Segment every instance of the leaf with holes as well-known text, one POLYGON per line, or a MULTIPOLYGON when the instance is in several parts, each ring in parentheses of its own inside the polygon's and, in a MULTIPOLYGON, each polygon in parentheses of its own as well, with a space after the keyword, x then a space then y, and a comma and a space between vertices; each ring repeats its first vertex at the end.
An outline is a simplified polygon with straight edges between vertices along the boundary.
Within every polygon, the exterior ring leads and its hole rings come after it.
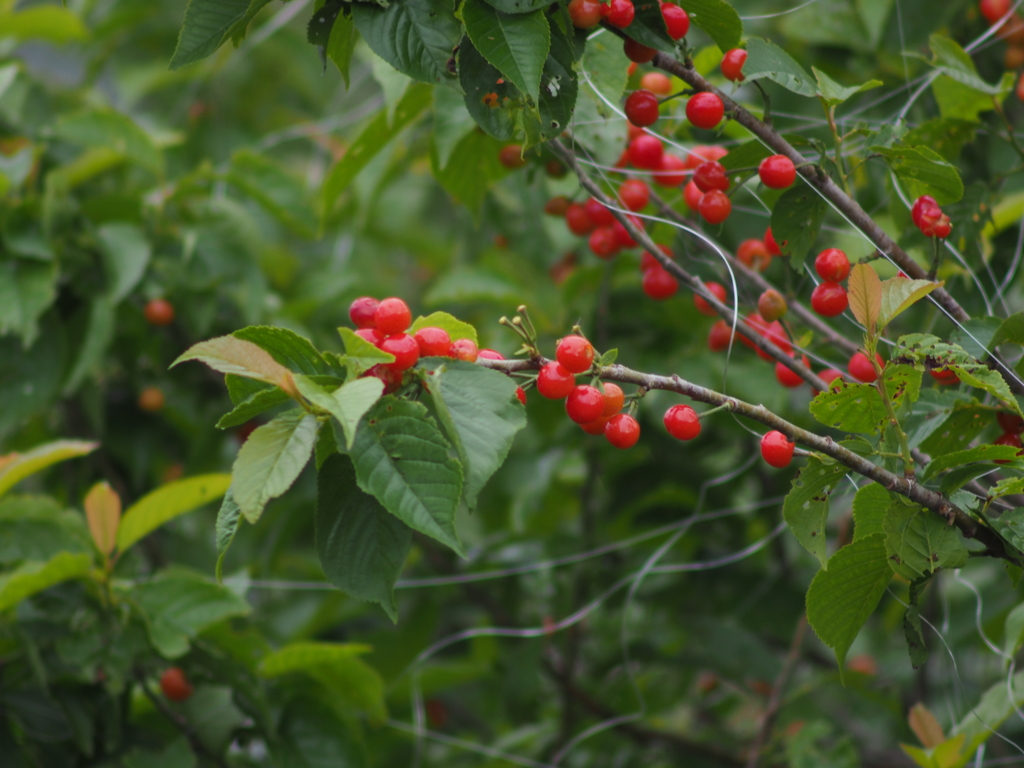
POLYGON ((967 406, 953 409, 945 419, 920 445, 921 450, 933 457, 933 460, 942 455, 966 449, 970 442, 994 421, 994 415, 990 407, 967 406))
POLYGON ((522 93, 510 82, 501 77, 501 73, 488 62, 467 37, 462 40, 458 53, 458 69, 461 86, 463 90, 466 109, 480 127, 489 135, 501 141, 506 141, 513 138, 524 106, 522 93))
POLYGON ((810 412, 821 423, 827 426, 851 432, 872 433, 877 431, 881 423, 886 417, 886 410, 881 397, 873 385, 836 380, 828 391, 822 392, 811 401, 810 412))
POLYGON ((894 500, 890 492, 877 482, 872 482, 859 489, 854 498, 852 511, 855 523, 854 536, 855 541, 871 535, 884 533, 883 524, 888 509, 894 500))
POLYGON ((828 568, 827 544, 825 528, 829 507, 829 498, 832 488, 850 471, 848 467, 834 463, 826 464, 813 455, 792 481, 792 487, 783 504, 783 516, 800 544, 818 559, 823 568, 828 568))
POLYGON ((886 551, 892 568, 896 573, 912 581, 931 574, 940 568, 956 568, 966 564, 968 555, 967 549, 959 529, 949 525, 946 520, 930 510, 895 503, 889 508, 884 523, 886 551))
POLYGON ((975 462, 991 462, 999 460, 1014 460, 1017 456, 1018 449, 1012 446, 988 445, 980 445, 966 450, 949 453, 935 458, 926 466, 920 477, 920 482, 926 482, 946 470, 954 468, 959 468, 975 462))

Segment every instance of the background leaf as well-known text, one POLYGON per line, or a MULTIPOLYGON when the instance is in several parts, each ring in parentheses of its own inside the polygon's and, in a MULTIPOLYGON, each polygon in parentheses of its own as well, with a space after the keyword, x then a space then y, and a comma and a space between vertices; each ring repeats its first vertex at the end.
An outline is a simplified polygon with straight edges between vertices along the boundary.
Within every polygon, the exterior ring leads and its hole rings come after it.
POLYGON ((126 510, 117 533, 117 547, 122 552, 144 536, 175 517, 192 511, 222 496, 231 484, 231 474, 218 473, 192 477, 166 484, 149 493, 126 510))

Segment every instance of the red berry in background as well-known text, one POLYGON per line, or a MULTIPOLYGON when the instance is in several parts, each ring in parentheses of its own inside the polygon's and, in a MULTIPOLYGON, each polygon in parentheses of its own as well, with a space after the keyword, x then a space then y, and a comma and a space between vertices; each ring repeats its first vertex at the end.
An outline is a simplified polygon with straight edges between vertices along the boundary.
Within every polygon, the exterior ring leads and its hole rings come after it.
POLYGON ((597 26, 600 22, 602 17, 601 10, 601 4, 596 0, 570 0, 567 9, 573 25, 578 28, 585 29, 589 29, 597 26))
MULTIPOLYGON (((702 314, 706 316, 713 317, 718 314, 707 301, 707 300, 694 292, 693 300, 695 308, 702 314)), ((722 284, 715 282, 705 282, 704 284, 707 289, 722 302, 726 302, 727 294, 726 288, 722 284)))
POLYGON ((978 7, 980 12, 990 24, 994 24, 1008 12, 1012 4, 1012 0, 981 0, 978 7))
POLYGON ((663 143, 657 137, 647 134, 643 134, 633 139, 628 148, 629 159, 631 164, 636 167, 648 170, 659 170, 664 152, 663 143))
POLYGON ((664 154, 659 167, 655 172, 652 177, 655 184, 661 187, 670 188, 680 187, 686 181, 685 166, 685 161, 675 155, 669 154, 664 154))
POLYGON ((816 286, 811 296, 811 307, 817 313, 825 317, 833 317, 842 314, 848 306, 848 298, 846 290, 838 283, 826 281, 816 286))
POLYGON ((997 421, 1004 433, 1011 434, 1019 434, 1024 431, 1024 420, 1018 415, 1009 411, 1005 411, 999 410, 996 415, 997 421))
POLYGON ((650 197, 650 190, 646 183, 637 179, 630 179, 622 183, 618 190, 618 196, 625 207, 632 211, 640 211, 648 205, 650 197))
POLYGON ((669 434, 673 437, 680 440, 691 440, 697 437, 701 431, 701 424, 698 416, 692 407, 687 405, 674 405, 667 410, 664 415, 664 424, 669 434))
POLYGON ((720 66, 723 75, 729 80, 735 82, 745 80, 742 70, 749 53, 744 49, 735 48, 725 52, 720 66))
MULTIPOLYGON (((871 362, 865 354, 861 352, 856 352, 850 359, 848 366, 848 371, 851 377, 863 383, 871 383, 876 381, 878 377, 874 367, 871 362)), ((880 366, 884 366, 881 356, 876 353, 876 359, 880 366)))
POLYGON ((165 299, 160 298, 151 300, 145 305, 144 312, 145 319, 152 325, 157 326, 166 326, 173 322, 175 315, 175 311, 173 305, 165 299))
POLYGON ((659 119, 659 102, 654 93, 644 89, 633 91, 626 100, 624 111, 627 118, 631 124, 640 127, 646 127, 652 125, 659 119))
MULTIPOLYGON (((746 323, 754 333, 760 336, 764 335, 768 327, 768 323, 761 318, 756 311, 748 314, 744 319, 746 323)), ((741 329, 739 336, 739 341, 752 350, 758 349, 754 341, 747 337, 741 329)))
POLYGON ((693 177, 693 181, 700 190, 705 193, 715 189, 725 192, 730 187, 730 181, 723 165, 716 161, 710 161, 701 164, 694 170, 693 177))
POLYGON ((556 359, 570 373, 581 373, 588 370, 592 366, 595 356, 595 350, 589 341, 580 336, 570 335, 560 340, 556 349, 556 359))
POLYGON ((635 14, 635 9, 631 0, 611 0, 610 4, 601 6, 603 11, 606 7, 608 10, 604 12, 604 16, 608 23, 620 29, 628 26, 633 21, 635 14))
POLYGON ((700 92, 691 97, 686 105, 686 116, 690 123, 697 127, 709 130, 715 128, 721 121, 724 115, 724 105, 721 99, 716 94, 708 92, 700 92))
POLYGON ((626 39, 624 42, 624 52, 628 59, 635 63, 646 63, 651 61, 657 53, 656 49, 645 46, 632 39, 626 39))
POLYGON ((381 350, 395 356, 395 362, 386 365, 394 372, 399 374, 412 367, 418 361, 420 354, 418 342, 414 337, 404 333, 398 333, 385 339, 380 346, 381 350))
MULTIPOLYGON (((1024 74, 1017 80, 1017 82, 1015 89, 1015 93, 1019 101, 1024 101, 1024 74)), ((1010 49, 1013 50, 1022 50, 1020 49, 1010 49)))
POLYGON ((584 432, 590 435, 598 436, 604 434, 605 427, 611 418, 610 416, 608 417, 602 417, 594 421, 583 424, 580 425, 584 432))
POLYGON ((556 217, 564 217, 569 207, 570 202, 566 196, 557 196, 550 199, 545 203, 544 208, 545 214, 556 217))
POLYGON ((524 407, 527 403, 527 396, 525 390, 521 387, 517 387, 515 394, 517 398, 521 403, 524 407))
MULTIPOLYGON (((993 445, 1014 447, 1020 449, 1022 448, 1022 443, 1018 434, 1004 434, 993 441, 993 445)), ((994 462, 1000 464, 1005 464, 1010 463, 1010 460, 995 459, 994 462)), ((1018 450, 1018 455, 1021 455, 1022 451, 1018 450)))
POLYGON ((647 135, 647 132, 644 128, 638 127, 627 121, 627 141, 631 142, 640 135, 647 135))
POLYGON ((657 95, 664 96, 671 94, 672 90, 671 79, 665 75, 659 72, 649 72, 642 76, 640 83, 641 87, 657 95))
POLYGON ((597 256, 602 259, 609 259, 615 256, 618 252, 620 247, 616 236, 616 232, 613 226, 603 226, 595 229, 588 237, 588 245, 591 251, 597 256))
POLYGON ((796 176, 796 169, 792 161, 784 155, 773 155, 761 161, 758 172, 762 183, 767 187, 774 189, 785 189, 794 183, 796 176))
POLYGON ((511 170, 520 168, 526 165, 527 161, 522 156, 523 149, 521 145, 515 144, 503 146, 499 153, 499 162, 506 168, 511 170))
POLYGON ((143 389, 140 393, 137 400, 137 404, 140 409, 144 411, 153 413, 161 411, 165 405, 165 396, 163 392, 159 387, 151 386, 143 389))
POLYGON ((697 146, 689 153, 686 159, 688 169, 694 169, 702 163, 707 162, 720 160, 728 154, 728 150, 717 145, 712 145, 708 146, 697 146))
POLYGON ((566 370, 560 363, 554 362, 547 364, 540 369, 536 383, 538 392, 544 397, 550 399, 562 399, 568 396, 576 386, 574 374, 566 370))
POLYGON ((776 289, 770 288, 762 293, 758 300, 757 308, 760 315, 766 320, 770 322, 778 320, 786 314, 788 307, 785 299, 776 289))
POLYGON ((611 417, 618 413, 624 405, 625 395, 622 389, 616 383, 606 382, 603 385, 603 406, 602 417, 611 417))
POLYGON ((163 695, 168 699, 175 702, 182 702, 190 698, 194 692, 194 688, 187 678, 182 670, 178 667, 171 667, 164 671, 160 678, 160 685, 163 695))
POLYGON ((784 434, 778 431, 770 431, 762 437, 760 446, 763 459, 770 465, 777 468, 785 468, 791 463, 796 443, 791 442, 784 434))
POLYGON ((674 40, 678 40, 684 37, 688 32, 690 24, 689 16, 685 10, 678 6, 672 3, 662 3, 661 8, 662 14, 670 37, 674 40))
POLYGON ((361 297, 354 300, 351 304, 349 310, 349 315, 350 319, 357 329, 375 328, 376 324, 375 315, 379 303, 376 298, 368 297, 361 297))
POLYGON ((947 369, 941 369, 937 370, 930 370, 929 373, 936 381, 939 385, 952 385, 961 382, 958 376, 954 371, 947 369))
POLYGON ((770 226, 766 231, 763 241, 768 251, 771 256, 781 256, 781 250, 773 235, 770 226))
MULTIPOLYGON (((648 251, 644 251, 641 257, 640 266, 641 273, 656 267, 662 267, 661 263, 648 251)), ((665 245, 659 245, 658 248, 664 255, 670 259, 674 258, 671 249, 665 245)))
POLYGON ((599 390, 589 385, 578 385, 570 392, 566 400, 566 412, 570 419, 579 424, 585 424, 601 418, 603 411, 603 398, 599 390))
POLYGON ((935 209, 939 208, 938 204, 934 197, 927 195, 922 195, 916 200, 911 209, 911 215, 914 225, 920 228, 921 224, 921 217, 924 212, 931 209, 935 209))
POLYGON ((723 320, 719 320, 713 324, 709 332, 708 341, 708 346, 711 351, 716 352, 725 351, 729 346, 732 336, 732 331, 730 326, 723 320))
POLYGON ((851 267, 848 257, 842 250, 835 248, 829 248, 819 253, 815 260, 815 269, 821 280, 838 283, 846 279, 851 271, 851 267))
POLYGON ((845 380, 845 376, 841 371, 832 368, 828 368, 823 370, 818 374, 821 379, 830 385, 834 380, 839 379, 845 380))
MULTIPOLYGON (((632 237, 623 224, 616 220, 611 228, 615 234, 616 240, 620 248, 629 248, 637 246, 637 242, 632 237)), ((642 220, 633 216, 629 216, 628 219, 632 224, 643 231, 644 227, 642 220)))
MULTIPOLYGON (((792 355, 792 346, 784 327, 777 321, 767 322, 761 317, 762 322, 765 323, 761 330, 761 334, 763 338, 771 343, 785 354, 792 355)), ((757 348, 756 352, 761 359, 772 362, 775 358, 762 349, 757 348)))
POLYGON ((375 313, 376 328, 384 335, 390 335, 404 332, 412 322, 411 313, 406 303, 401 298, 387 298, 380 302, 375 313))
POLYGON ((435 327, 426 327, 415 331, 414 338, 418 345, 421 357, 440 356, 450 356, 451 340, 449 335, 445 330, 435 327))
POLYGON ((364 375, 370 377, 374 377, 380 379, 384 385, 384 393, 390 393, 396 391, 399 387, 401 382, 402 374, 394 371, 390 365, 379 364, 370 368, 364 375))
POLYGON ((698 210, 702 218, 707 222, 713 225, 719 224, 725 221, 731 213, 732 207, 730 199, 720 190, 712 190, 702 196, 701 200, 698 206, 698 210))
POLYGON ((693 212, 698 212, 700 202, 703 196, 703 194, 692 180, 686 184, 684 191, 684 200, 688 208, 693 212))
POLYGON ((478 359, 484 359, 500 361, 506 358, 498 351, 489 348, 485 348, 478 351, 478 359))
POLYGON ((459 339, 452 342, 451 349, 451 357, 468 362, 476 362, 479 353, 477 344, 470 339, 459 339))
POLYGON ((375 346, 379 347, 381 342, 386 338, 380 331, 375 328, 363 328, 355 331, 355 334, 375 346))
POLYGON ((950 234, 952 227, 949 217, 942 212, 940 208, 931 208, 921 212, 919 228, 924 236, 931 237, 945 238, 950 234))
POLYGON ((596 227, 611 226, 615 220, 614 216, 610 210, 603 204, 596 199, 591 197, 584 204, 584 209, 588 218, 596 227))
POLYGON ((610 418, 604 429, 604 434, 609 443, 620 449, 627 449, 635 445, 640 436, 640 427, 637 421, 632 416, 625 414, 618 414, 610 418))
POLYGON ((568 228, 574 235, 583 236, 588 234, 594 229, 595 225, 588 216, 583 205, 576 203, 572 203, 568 207, 565 213, 565 217, 568 228))
POLYGON ((665 300, 675 295, 678 290, 678 281, 662 267, 659 265, 645 271, 642 278, 642 291, 650 298, 656 301, 665 300))
MULTIPOLYGON (((775 369, 775 375, 778 382, 783 386, 789 388, 798 387, 805 382, 801 377, 789 368, 780 362, 776 362, 775 369)), ((802 356, 802 362, 805 367, 809 367, 809 361, 806 356, 802 356)))
POLYGON ((755 238, 751 238, 741 242, 736 251, 736 256, 739 261, 749 268, 763 272, 768 269, 771 263, 771 255, 766 244, 762 241, 755 238))

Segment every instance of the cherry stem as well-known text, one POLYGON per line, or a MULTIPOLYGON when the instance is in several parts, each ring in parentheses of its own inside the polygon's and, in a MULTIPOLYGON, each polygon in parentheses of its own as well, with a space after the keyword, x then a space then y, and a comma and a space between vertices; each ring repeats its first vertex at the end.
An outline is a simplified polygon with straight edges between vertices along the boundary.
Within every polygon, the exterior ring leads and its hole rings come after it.
POLYGON ((733 407, 731 403, 725 403, 698 414, 698 419, 701 420, 718 412, 723 411, 732 411, 733 407))

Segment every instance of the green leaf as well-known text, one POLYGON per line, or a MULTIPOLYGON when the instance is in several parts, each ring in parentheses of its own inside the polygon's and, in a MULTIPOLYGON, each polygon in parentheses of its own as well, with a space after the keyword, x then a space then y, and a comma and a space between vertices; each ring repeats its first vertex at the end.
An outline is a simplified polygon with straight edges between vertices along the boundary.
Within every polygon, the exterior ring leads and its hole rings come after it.
POLYGON ((307 376, 320 375, 335 375, 340 372, 330 366, 308 340, 285 328, 266 326, 250 326, 236 331, 230 335, 251 342, 267 352, 279 363, 293 371, 307 376))
POLYGON ((869 337, 874 337, 882 311, 882 304, 883 288, 880 280, 874 269, 869 264, 856 264, 851 271, 848 282, 848 291, 850 308, 856 319, 866 328, 869 337))
POLYGON ((882 81, 872 79, 860 85, 848 87, 841 86, 820 70, 812 66, 812 71, 818 83, 817 95, 830 107, 834 107, 845 102, 855 94, 882 86, 882 81))
POLYGON ((634 4, 635 17, 628 28, 628 36, 637 42, 654 49, 671 53, 675 51, 675 42, 668 34, 666 25, 660 9, 660 3, 653 0, 637 0, 634 4))
POLYGON ((322 73, 326 71, 327 49, 335 21, 342 8, 341 0, 328 0, 314 11, 307 26, 307 42, 316 47, 320 56, 322 67, 322 73))
MULTIPOLYGON (((325 181, 320 194, 320 212, 322 218, 328 214, 340 196, 369 162, 396 136, 416 119, 430 104, 432 89, 426 85, 419 84, 408 87, 389 125, 387 110, 381 110, 351 145, 340 161, 334 165, 325 181)), ((355 3, 355 9, 360 13, 379 13, 381 9, 366 3, 355 3)), ((398 2, 392 2, 390 8, 402 7, 398 2)), ((407 0, 403 0, 404 5, 412 5, 407 0)))
POLYGON ((424 382, 442 425, 458 451, 465 472, 464 497, 470 510, 475 509, 479 494, 488 480, 506 459, 516 433, 526 425, 525 409, 516 397, 517 382, 504 374, 472 363, 452 361, 427 361, 417 366, 428 374, 424 382))
POLYGON ((461 36, 461 28, 454 14, 454 4, 440 0, 391 0, 386 9, 367 2, 353 2, 352 13, 356 28, 374 52, 397 70, 416 80, 431 84, 454 82, 454 76, 448 70, 448 61, 452 56, 461 36))
POLYGON ((814 578, 807 593, 806 604, 808 621, 821 640, 835 651, 841 678, 847 652, 860 630, 879 602, 892 576, 886 553, 884 537, 876 534, 858 540, 840 549, 830 558, 828 569, 819 571, 814 578))
POLYGON ((736 10, 724 0, 679 0, 678 5, 687 11, 693 24, 708 34, 722 52, 739 46, 743 35, 743 24, 736 10))
POLYGON ((458 71, 466 109, 479 126, 489 135, 500 141, 507 141, 515 136, 520 113, 524 107, 521 93, 511 82, 502 78, 500 72, 488 63, 467 37, 459 44, 458 59, 458 71))
POLYGON ((987 392, 1001 401, 1006 406, 1019 415, 1024 415, 1019 404, 1002 375, 996 371, 979 364, 953 364, 948 367, 954 371, 963 383, 987 392))
POLYGON ((433 146, 436 154, 432 158, 435 168, 434 172, 435 176, 448 165, 454 154, 456 147, 472 132, 476 130, 476 122, 467 110, 461 93, 457 93, 454 89, 435 89, 433 105, 433 146))
POLYGON ((271 754, 274 764, 302 768, 369 768, 370 764, 364 747, 357 739, 342 713, 320 700, 303 696, 295 696, 289 700, 284 708, 277 731, 279 735, 271 749, 271 754))
POLYGON ((219 473, 187 478, 162 485, 139 500, 124 513, 117 535, 117 548, 122 552, 155 529, 174 518, 194 510, 222 496, 231 485, 231 474, 219 473))
POLYGON ((98 376, 102 374, 106 354, 114 337, 116 318, 116 309, 112 300, 106 294, 94 297, 89 307, 84 337, 81 342, 76 360, 66 380, 62 391, 66 397, 75 393, 86 378, 91 375, 98 376))
POLYGON ((108 281, 107 293, 114 303, 120 302, 132 291, 142 277, 151 258, 152 248, 143 230, 138 225, 123 223, 110 223, 99 227, 96 233, 104 259, 108 281))
POLYGON ((20 481, 54 464, 91 453, 98 447, 99 443, 75 440, 57 440, 37 447, 25 453, 11 453, 0 457, 0 496, 2 496, 20 481))
POLYGON ((247 521, 255 525, 268 501, 281 495, 294 483, 311 456, 318 427, 317 418, 299 409, 294 409, 278 416, 272 421, 257 428, 241 447, 233 467, 232 489, 235 499, 247 521))
POLYGON ((1005 96, 1004 87, 1002 82, 992 85, 983 80, 979 75, 973 61, 968 53, 961 48, 953 39, 939 35, 932 35, 929 40, 929 45, 933 53, 933 65, 936 69, 955 81, 971 89, 992 97, 1000 97, 1005 96))
POLYGON ((978 122, 956 118, 941 117, 926 121, 908 132, 903 139, 908 146, 926 146, 937 152, 949 163, 956 163, 964 146, 973 141, 978 128, 978 122))
POLYGON ((560 136, 570 124, 578 93, 574 56, 574 38, 567 35, 555 24, 551 29, 551 41, 550 54, 545 61, 541 81, 539 105, 539 120, 533 111, 519 112, 520 124, 526 135, 525 149, 560 136))
POLYGON ((251 0, 189 0, 185 13, 184 21, 170 65, 172 70, 204 58, 212 53, 224 42, 235 25, 247 16, 251 0))
POLYGON ((965 120, 977 124, 980 120, 981 113, 991 111, 995 108, 995 101, 989 96, 961 83, 946 75, 942 74, 933 81, 931 85, 932 92, 938 105, 941 118, 965 120))
POLYGON ((992 337, 987 347, 993 349, 1005 343, 1011 343, 1020 345, 1024 345, 1024 312, 1020 312, 1010 316, 1003 321, 992 337))
POLYGON ((439 311, 423 317, 417 318, 406 333, 413 334, 424 327, 437 327, 447 332, 452 340, 463 339, 469 339, 478 344, 478 337, 474 326, 469 323, 459 320, 447 312, 439 311))
POLYGON ((163 175, 164 160, 161 152, 149 134, 128 116, 109 108, 95 108, 68 116, 60 120, 55 129, 56 135, 63 140, 81 146, 113 152, 117 157, 128 159, 157 176, 163 175))
POLYGON ((16 333, 20 336, 24 349, 32 346, 39 334, 38 322, 41 315, 55 301, 58 275, 57 265, 53 263, 42 263, 13 258, 0 262, 0 335, 16 333))
POLYGON ((1014 460, 1017 456, 1017 448, 1010 446, 983 445, 965 450, 948 453, 933 460, 926 466, 920 478, 921 482, 926 482, 945 470, 976 462, 989 462, 997 460, 1014 460))
POLYGON ((443 543, 462 555, 464 551, 455 529, 454 516, 462 493, 463 475, 461 465, 449 456, 451 446, 427 415, 427 409, 421 404, 385 396, 371 410, 360 425, 351 453, 355 466, 359 487, 376 498, 390 512, 414 529, 443 543))
POLYGON ((45 562, 32 561, 24 563, 13 571, 0 576, 0 612, 4 611, 37 593, 63 582, 88 576, 93 568, 93 558, 91 554, 75 554, 68 552, 61 552, 45 562))
MULTIPOLYGON (((20 341, 0 338, 0 401, 4 405, 0 410, 0 437, 33 415, 48 407, 59 394, 62 381, 67 368, 66 358, 67 354, 66 329, 53 317, 48 317, 41 326, 48 343, 35 345, 31 350, 24 350, 20 341), (33 382, 31 387, 25 387, 26 380, 33 382)), ((3 490, 3 477, 0 473, 0 494, 3 490)))
POLYGON ((179 658, 189 651, 190 643, 203 629, 226 618, 248 614, 250 608, 244 599, 232 591, 197 574, 181 570, 173 570, 134 587, 134 598, 148 617, 148 629, 150 640, 160 654, 169 659, 179 658))
POLYGON ((93 554, 94 548, 91 534, 81 514, 76 511, 63 509, 53 498, 41 496, 11 495, 0 501, 0 564, 7 566, 24 561, 46 561, 62 552, 93 554))
POLYGON ((836 463, 826 464, 813 455, 793 479, 791 490, 783 502, 783 517, 801 545, 818 559, 823 569, 828 567, 827 544, 825 526, 827 519, 831 489, 851 470, 843 465, 836 463))
POLYGON ((1016 606, 1007 616, 1005 620, 1004 643, 1004 653, 1010 657, 1014 657, 1024 644, 1024 603, 1016 606))
POLYGON ((815 96, 818 90, 812 77, 787 53, 781 48, 762 38, 752 37, 747 40, 748 57, 743 68, 745 80, 750 81, 761 78, 766 78, 799 95, 810 97, 815 96))
POLYGON ((944 285, 944 281, 934 282, 927 280, 917 280, 902 278, 891 278, 881 283, 881 300, 879 322, 879 331, 885 328, 893 319, 936 289, 944 285))
MULTIPOLYGON (((458 204, 464 205, 474 216, 478 216, 488 192, 498 180, 504 177, 508 171, 501 165, 499 154, 503 144, 480 130, 470 130, 453 149, 448 164, 440 168, 440 158, 432 156, 432 170, 436 179, 458 204)), ((465 112, 464 106, 460 103, 459 108, 465 112)))
POLYGON ((1002 322, 1001 318, 993 317, 976 317, 960 323, 958 327, 952 331, 949 337, 950 343, 960 346, 970 357, 980 360, 987 358, 990 350, 995 348, 993 341, 1002 322))
POLYGON ((465 0, 461 10, 467 33, 473 44, 483 57, 535 103, 539 100, 540 81, 543 68, 551 46, 551 32, 543 9, 528 13, 507 14, 497 10, 482 0, 465 0))
POLYGON ((487 0, 488 4, 499 11, 508 14, 523 14, 546 8, 551 4, 546 0, 487 0))
POLYGON ((973 406, 954 409, 944 421, 920 445, 922 451, 932 456, 933 460, 939 456, 964 449, 993 421, 992 409, 973 406))
POLYGON ((967 740, 959 752, 962 758, 961 766, 966 762, 966 758, 973 756, 980 745, 990 738, 1003 722, 1015 712, 1015 708, 1024 703, 1024 672, 1015 674, 1011 680, 1001 679, 992 685, 982 696, 977 706, 967 713, 952 730, 950 738, 963 735, 967 740), (1013 690, 1013 701, 1010 700, 1009 690, 1013 690))
POLYGON ((908 651, 912 665, 916 669, 920 668, 927 660, 929 654, 924 636, 918 601, 921 592, 927 584, 927 580, 912 582, 910 590, 907 610, 904 615, 903 624, 905 637, 908 645, 908 651))
POLYGON ((379 400, 383 392, 384 384, 379 378, 373 377, 362 378, 351 381, 339 388, 329 391, 303 376, 296 376, 296 383, 300 393, 314 405, 326 411, 336 418, 343 429, 347 448, 351 449, 359 423, 368 410, 379 400))
POLYGON ((280 405, 290 400, 289 396, 277 387, 259 390, 237 405, 232 410, 221 417, 215 426, 219 429, 224 429, 246 423, 256 416, 270 409, 280 405))
POLYGON ((791 266, 799 272, 803 272, 803 262, 807 253, 815 243, 827 209, 827 203, 806 183, 800 181, 779 198, 771 212, 771 226, 773 234, 783 254, 789 256, 791 266))
POLYGON ((355 470, 349 457, 334 453, 325 461, 318 474, 316 525, 316 549, 325 575, 332 584, 357 599, 379 603, 393 622, 397 622, 397 608, 394 598, 394 584, 400 574, 411 545, 412 530, 400 520, 386 511, 375 498, 361 491, 356 484, 355 470))
POLYGON ((4 36, 20 40, 28 40, 37 39, 56 44, 61 44, 86 39, 89 35, 89 31, 78 14, 72 10, 54 5, 36 5, 15 11, 0 10, 0 27, 4 36))
POLYGON ((963 197, 964 191, 963 183, 957 169, 936 152, 926 146, 912 147, 900 144, 889 147, 873 146, 872 150, 884 158, 911 199, 915 199, 923 195, 932 195, 940 206, 957 202, 963 197))
POLYGON ((378 364, 388 364, 395 362, 395 357, 391 354, 381 350, 355 333, 352 329, 345 327, 339 327, 338 331, 346 351, 346 360, 355 367, 355 373, 360 373, 378 364))
POLYGON ((332 27, 327 48, 327 55, 334 63, 338 69, 345 83, 347 89, 350 85, 350 65, 359 36, 351 13, 343 12, 337 16, 332 27))
POLYGON ((310 238, 315 236, 318 224, 303 180, 293 175, 282 165, 259 153, 244 149, 234 153, 225 179, 236 188, 255 201, 277 220, 295 234, 310 238))
POLYGON ((234 336, 222 336, 195 344, 173 362, 172 367, 189 360, 197 360, 222 373, 251 378, 288 389, 292 388, 290 371, 278 362, 266 351, 254 343, 234 336))
POLYGON ((827 426, 851 432, 871 433, 877 431, 880 423, 886 418, 885 406, 876 388, 872 385, 836 380, 828 391, 822 392, 811 401, 810 412, 821 423, 827 426))
POLYGON ((730 150, 728 154, 723 157, 718 161, 727 171, 731 171, 758 166, 762 160, 772 155, 773 151, 758 140, 752 140, 730 150))
POLYGON ((966 564, 968 555, 966 546, 958 528, 949 525, 945 519, 931 511, 895 503, 889 508, 884 525, 886 535, 885 544, 891 567, 896 573, 912 581, 931 574, 940 568, 956 568, 966 564))
POLYGON ((883 524, 888 508, 894 502, 890 492, 877 482, 871 482, 858 490, 854 498, 852 511, 855 523, 854 532, 854 541, 876 534, 884 533, 883 524))
POLYGON ((241 522, 241 512, 229 486, 225 493, 217 516, 215 528, 216 533, 217 559, 215 573, 219 583, 222 578, 222 565, 227 552, 236 535, 241 522))

